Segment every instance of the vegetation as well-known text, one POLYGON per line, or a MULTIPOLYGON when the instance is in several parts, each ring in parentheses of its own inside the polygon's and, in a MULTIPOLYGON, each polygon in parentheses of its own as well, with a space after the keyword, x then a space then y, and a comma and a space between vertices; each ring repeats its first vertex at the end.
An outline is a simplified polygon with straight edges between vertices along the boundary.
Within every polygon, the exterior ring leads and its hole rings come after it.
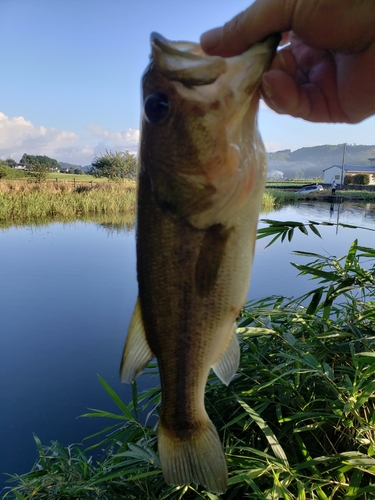
POLYGON ((71 171, 77 171, 84 172, 81 165, 69 164, 71 163, 63 162, 59 162, 60 169, 63 169, 71 171))
MULTIPOLYGON (((126 215, 127 222, 134 221, 136 197, 136 183, 131 180, 123 180, 109 183, 107 178, 99 178, 95 181, 86 182, 93 177, 86 175, 79 176, 79 181, 87 181, 82 183, 75 180, 76 175, 57 173, 49 173, 47 179, 43 182, 33 182, 30 177, 32 172, 28 173, 28 180, 8 180, 8 172, 15 175, 25 175, 25 171, 19 171, 0 165, 0 227, 7 227, 13 225, 48 223, 52 219, 56 221, 70 221, 78 218, 86 220, 96 220, 98 216, 105 215, 115 217, 126 215), (6 172, 5 178, 1 179, 3 168, 6 172)), ((315 192, 307 196, 297 194, 293 191, 285 191, 281 189, 267 189, 263 195, 262 204, 262 211, 271 210, 284 203, 295 203, 300 201, 313 199, 322 201, 326 199, 328 192, 315 192)), ((375 192, 359 191, 339 191, 340 199, 375 201, 375 192)))
MULTIPOLYGON (((75 177, 77 181, 77 182, 81 183, 82 182, 88 182, 92 183, 94 180, 93 175, 85 174, 82 170, 79 178, 77 178, 77 174, 72 173, 68 173, 58 172, 49 173, 47 180, 58 180, 69 181, 74 182, 75 177)), ((105 178, 97 178, 96 180, 95 178, 95 183, 102 182, 108 182, 109 180, 105 178)))
POLYGON ((42 163, 36 160, 31 168, 32 175, 39 181, 45 181, 50 171, 50 169, 47 165, 46 163, 42 163))
POLYGON ((106 150, 106 154, 95 157, 92 163, 92 167, 89 171, 90 174, 96 177, 105 177, 114 180, 114 179, 135 178, 137 170, 137 161, 135 156, 129 153, 129 151, 120 152, 116 151, 115 153, 106 150))
POLYGON ((344 184, 351 185, 368 185, 370 182, 370 177, 368 174, 364 174, 358 173, 359 174, 351 175, 346 175, 344 179, 344 184))
POLYGON ((97 183, 81 185, 65 182, 51 182, 39 183, 23 181, 6 181, 0 182, 0 226, 5 227, 16 224, 45 223, 51 220, 74 220, 78 218, 95 218, 101 215, 111 215, 112 217, 126 214, 128 218, 134 221, 135 211, 136 186, 134 181, 125 180, 115 183, 97 183))
POLYGON ((280 189, 283 188, 294 188, 299 189, 304 186, 310 184, 323 184, 323 179, 319 178, 314 178, 316 179, 299 179, 277 180, 267 180, 267 187, 276 187, 280 189))
MULTIPOLYGON (((240 315, 238 332, 241 342, 241 363, 238 374, 227 388, 212 374, 209 379, 206 394, 207 409, 220 434, 226 452, 229 470, 229 490, 219 498, 227 500, 241 499, 272 500, 335 500, 372 499, 375 494, 375 339, 373 329, 375 318, 375 249, 362 247, 355 240, 346 256, 341 258, 297 252, 301 256, 311 259, 308 264, 293 264, 301 274, 308 275, 317 283, 310 292, 294 300, 273 296, 248 303, 240 315)), ((125 404, 101 377, 100 383, 118 407, 118 413, 110 413, 104 410, 92 410, 85 416, 103 418, 107 421, 102 432, 89 438, 92 444, 86 448, 81 444, 64 447, 57 442, 45 447, 35 438, 40 458, 30 472, 21 476, 11 476, 14 486, 7 491, 3 498, 32 499, 118 499, 196 499, 219 500, 216 496, 192 484, 179 487, 165 485, 158 458, 155 427, 149 423, 160 407, 160 392, 155 388, 139 395, 134 383, 132 401, 125 404), (150 412, 146 423, 139 420, 140 409, 150 412), (113 425, 108 425, 108 419, 113 419, 113 425)), ((310 230, 319 235, 316 224, 284 223, 269 221, 269 226, 259 231, 259 237, 293 237, 292 229, 310 230)), ((156 373, 156 367, 150 364, 149 371, 156 373)))
POLYGON ((25 153, 22 157, 20 161, 20 162, 28 167, 32 167, 42 165, 48 170, 55 169, 59 170, 60 168, 59 164, 56 159, 54 159, 44 155, 28 155, 25 153))
MULTIPOLYGON (((136 191, 136 182, 129 180, 124 180, 114 183, 109 183, 106 179, 100 178, 95 182, 73 183, 74 175, 66 174, 48 174, 49 178, 55 177, 55 181, 46 181, 42 183, 36 183, 29 180, 17 181, 6 180, 0 183, 0 227, 7 227, 12 225, 35 224, 45 224, 51 220, 68 222, 77 218, 88 220, 92 220, 101 215, 105 215, 114 217, 126 215, 127 222, 134 221, 135 215, 136 191), (63 182, 68 180, 72 182, 63 182)), ((263 195, 262 210, 272 210, 276 204, 285 200, 295 200, 294 193, 286 193, 282 191, 276 191, 275 195, 267 191, 263 195)), ((89 176, 83 176, 83 180, 93 179, 89 176)))
POLYGON ((8 165, 0 161, 0 179, 13 179, 30 178, 30 173, 23 170, 16 170, 8 165))

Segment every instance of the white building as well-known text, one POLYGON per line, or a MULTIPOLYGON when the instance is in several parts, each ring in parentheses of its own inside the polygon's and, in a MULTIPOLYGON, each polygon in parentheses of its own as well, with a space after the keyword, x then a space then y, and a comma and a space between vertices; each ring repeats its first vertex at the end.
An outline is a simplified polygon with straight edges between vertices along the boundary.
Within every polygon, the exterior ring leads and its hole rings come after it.
POLYGON ((368 166, 354 166, 344 165, 343 170, 341 165, 333 165, 323 170, 323 184, 331 184, 334 180, 339 185, 344 183, 345 175, 353 175, 361 173, 369 175, 370 179, 369 185, 375 185, 375 164, 368 166))

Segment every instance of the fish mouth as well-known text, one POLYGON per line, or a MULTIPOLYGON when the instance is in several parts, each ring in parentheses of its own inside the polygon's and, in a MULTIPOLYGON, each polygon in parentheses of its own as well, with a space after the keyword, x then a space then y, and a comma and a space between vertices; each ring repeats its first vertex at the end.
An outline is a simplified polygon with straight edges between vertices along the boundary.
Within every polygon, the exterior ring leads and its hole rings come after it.
POLYGON ((253 46, 248 50, 240 55, 227 58, 219 56, 210 56, 206 54, 198 43, 182 41, 170 41, 158 33, 153 32, 150 38, 152 50, 152 58, 161 74, 170 80, 177 81, 188 87, 207 85, 213 83, 222 75, 229 72, 233 74, 240 68, 242 74, 248 73, 248 78, 243 78, 243 84, 254 88, 259 84, 261 76, 271 63, 281 38, 280 34, 276 33, 269 36, 253 46))

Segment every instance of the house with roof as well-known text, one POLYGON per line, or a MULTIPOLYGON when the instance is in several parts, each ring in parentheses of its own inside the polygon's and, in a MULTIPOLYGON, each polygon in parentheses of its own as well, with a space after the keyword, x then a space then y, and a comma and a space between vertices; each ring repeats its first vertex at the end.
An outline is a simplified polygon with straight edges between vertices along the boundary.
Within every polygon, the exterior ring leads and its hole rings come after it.
POLYGON ((323 170, 323 184, 330 184, 334 181, 339 185, 344 184, 344 180, 346 175, 364 174, 369 174, 370 185, 375 185, 375 163, 368 166, 356 166, 344 165, 344 168, 340 165, 333 165, 323 170))

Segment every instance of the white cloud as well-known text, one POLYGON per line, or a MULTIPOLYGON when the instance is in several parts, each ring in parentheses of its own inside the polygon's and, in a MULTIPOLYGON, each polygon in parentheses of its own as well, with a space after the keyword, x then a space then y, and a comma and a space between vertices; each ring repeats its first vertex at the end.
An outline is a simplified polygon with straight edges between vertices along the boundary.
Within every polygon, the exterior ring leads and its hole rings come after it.
POLYGON ((131 128, 121 132, 108 131, 97 125, 90 124, 85 127, 89 131, 91 138, 91 142, 94 142, 93 153, 99 155, 105 152, 106 149, 114 151, 118 151, 129 150, 130 153, 137 155, 140 132, 139 130, 131 128))
POLYGON ((99 155, 107 150, 128 150, 132 153, 137 153, 140 130, 130 129, 120 132, 107 131, 97 125, 87 125, 87 132, 80 136, 74 132, 41 126, 36 126, 22 116, 10 118, 0 111, 0 158, 5 159, 9 157, 19 161, 24 153, 35 155, 46 155, 61 161, 83 165, 90 164, 95 155, 99 155))
POLYGON ((86 128, 96 136, 102 138, 108 139, 112 142, 117 143, 121 143, 125 146, 134 145, 138 146, 139 136, 139 130, 135 129, 129 129, 123 132, 112 132, 104 130, 103 128, 97 125, 89 124, 86 128))
POLYGON ((57 149, 66 148, 76 141, 78 137, 75 133, 53 128, 48 129, 42 126, 36 127, 22 116, 10 118, 0 111, 0 158, 11 156, 19 160, 23 153, 34 154, 44 154, 49 155, 57 149))

